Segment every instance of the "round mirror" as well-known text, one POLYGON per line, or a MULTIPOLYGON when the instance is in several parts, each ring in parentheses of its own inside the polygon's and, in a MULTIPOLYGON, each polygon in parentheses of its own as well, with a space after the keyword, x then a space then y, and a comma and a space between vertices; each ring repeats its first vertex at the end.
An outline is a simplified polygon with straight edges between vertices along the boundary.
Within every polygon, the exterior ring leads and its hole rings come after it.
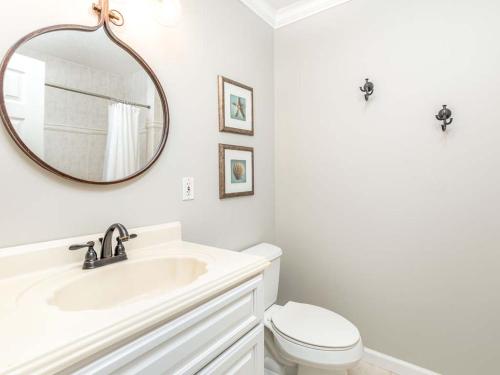
POLYGON ((156 161, 164 147, 168 133, 168 110, 165 95, 157 78, 145 62, 132 50, 116 38, 105 26, 91 29, 61 26, 29 35, 10 50, 2 65, 1 76, 0 106, 2 118, 9 132, 16 142, 28 156, 43 167, 63 177, 94 184, 110 184, 128 180, 144 172, 156 161))

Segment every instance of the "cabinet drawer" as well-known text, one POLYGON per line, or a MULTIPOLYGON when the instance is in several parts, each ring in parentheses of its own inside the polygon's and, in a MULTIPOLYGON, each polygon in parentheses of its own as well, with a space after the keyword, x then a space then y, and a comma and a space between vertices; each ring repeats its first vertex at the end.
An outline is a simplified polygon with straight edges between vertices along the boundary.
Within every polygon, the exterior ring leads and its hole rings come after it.
POLYGON ((108 354, 94 362, 77 371, 76 374, 135 374, 148 375, 171 374, 187 375, 196 373, 250 331, 262 321, 263 315, 262 275, 251 280, 200 306, 169 322, 157 329, 108 354))
POLYGON ((262 324, 259 325, 218 357, 206 367, 197 374, 199 375, 262 375, 264 372, 264 328, 262 324))

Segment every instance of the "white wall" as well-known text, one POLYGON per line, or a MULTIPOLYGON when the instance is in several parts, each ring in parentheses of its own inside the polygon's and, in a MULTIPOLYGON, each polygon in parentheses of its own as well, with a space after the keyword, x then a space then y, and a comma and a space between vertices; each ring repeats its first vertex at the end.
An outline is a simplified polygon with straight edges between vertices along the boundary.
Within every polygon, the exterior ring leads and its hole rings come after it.
MULTIPOLYGON (((184 15, 178 27, 171 29, 160 26, 149 11, 153 1, 113 1, 111 6, 119 8, 125 14, 126 26, 117 32, 139 52, 157 73, 167 93, 171 115, 171 128, 165 151, 151 171, 130 183, 107 187, 94 187, 66 181, 44 171, 27 158, 10 139, 4 129, 0 129, 0 169, 2 176, 0 187, 0 247, 103 231, 116 220, 130 227, 180 220, 183 224, 185 239, 233 249, 239 249, 263 240, 272 241, 274 236, 274 139, 273 30, 237 0, 182 0, 184 15), (218 133, 217 74, 223 74, 254 87, 256 104, 256 137, 248 137, 218 133), (256 147, 256 196, 220 201, 218 197, 218 142, 230 143, 256 147), (181 180, 183 176, 195 176, 196 201, 181 202, 181 180)), ((95 24, 95 18, 90 11, 92 0, 65 1, 61 0, 2 2, 0 45, 1 55, 18 39, 37 28, 62 23, 95 24), (16 17, 20 10, 26 10, 21 17, 16 17)))
POLYGON ((498 339, 500 335, 500 198, 500 121, 497 110, 500 102, 500 25, 498 21, 500 2, 493 0, 466 1, 354 0, 343 5, 278 30, 275 39, 276 62, 277 150, 277 243, 284 248, 281 290, 281 300, 291 299, 323 305, 345 315, 358 326, 367 345, 371 348, 445 374, 462 375, 498 373, 498 339), (454 112, 455 122, 444 135, 434 117, 442 104, 448 104, 454 112), (367 76, 373 79, 377 90, 368 104, 358 88, 367 76))

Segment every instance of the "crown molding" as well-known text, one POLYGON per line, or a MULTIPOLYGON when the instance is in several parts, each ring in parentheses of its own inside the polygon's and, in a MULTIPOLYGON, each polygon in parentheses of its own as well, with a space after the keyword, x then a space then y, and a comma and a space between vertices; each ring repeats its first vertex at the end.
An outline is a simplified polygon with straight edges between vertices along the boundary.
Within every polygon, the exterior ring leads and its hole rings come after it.
POLYGON ((288 6, 276 10, 267 0, 239 0, 275 29, 280 28, 328 9, 345 3, 352 0, 300 0, 288 6))
POLYGON ((302 0, 285 7, 277 10, 275 18, 274 27, 279 28, 298 21, 331 8, 345 3, 352 0, 302 0))
POLYGON ((271 26, 275 29, 276 17, 276 10, 265 0, 239 0, 271 26))

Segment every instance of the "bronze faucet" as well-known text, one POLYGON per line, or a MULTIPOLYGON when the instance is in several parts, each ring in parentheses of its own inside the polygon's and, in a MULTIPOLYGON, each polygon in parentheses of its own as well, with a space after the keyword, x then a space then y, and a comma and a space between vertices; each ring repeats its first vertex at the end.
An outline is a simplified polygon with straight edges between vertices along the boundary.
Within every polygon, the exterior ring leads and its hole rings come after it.
POLYGON ((135 234, 129 234, 124 225, 117 223, 110 226, 104 234, 104 238, 100 238, 101 245, 101 255, 99 259, 97 258, 97 254, 94 249, 95 242, 91 241, 85 244, 81 244, 73 245, 68 248, 71 250, 76 250, 84 248, 88 248, 83 266, 83 269, 93 269, 123 261, 128 259, 123 243, 138 236, 135 234), (119 237, 117 237, 117 244, 115 248, 114 255, 112 249, 112 240, 115 229, 117 229, 119 233, 119 237))

